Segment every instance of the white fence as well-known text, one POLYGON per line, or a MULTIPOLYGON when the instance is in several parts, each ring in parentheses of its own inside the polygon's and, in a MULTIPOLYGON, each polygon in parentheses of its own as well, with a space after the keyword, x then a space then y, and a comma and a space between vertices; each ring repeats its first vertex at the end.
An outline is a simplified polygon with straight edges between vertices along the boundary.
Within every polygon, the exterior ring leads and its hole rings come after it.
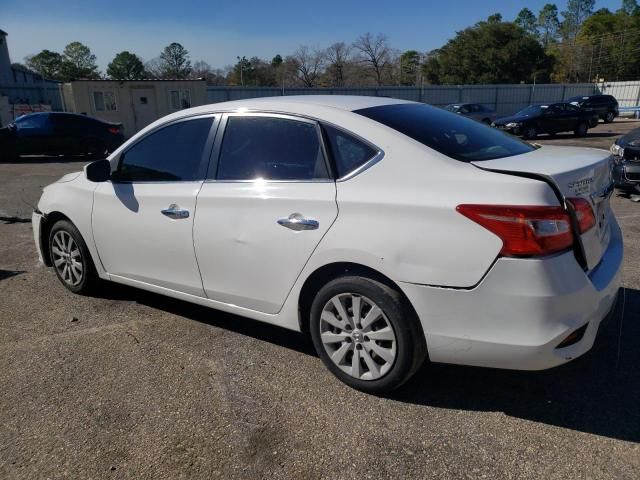
POLYGON ((599 84, 548 84, 484 85, 464 85, 460 86, 440 85, 426 85, 422 87, 396 87, 392 86, 378 87, 319 88, 236 87, 207 87, 208 101, 212 103, 241 99, 272 96, 318 94, 341 95, 360 95, 389 97, 417 101, 438 106, 443 106, 453 103, 465 102, 480 103, 492 108, 502 115, 511 114, 531 104, 559 102, 574 96, 601 93, 611 94, 617 98, 621 107, 631 107, 640 105, 640 81, 634 82, 614 82, 599 84))

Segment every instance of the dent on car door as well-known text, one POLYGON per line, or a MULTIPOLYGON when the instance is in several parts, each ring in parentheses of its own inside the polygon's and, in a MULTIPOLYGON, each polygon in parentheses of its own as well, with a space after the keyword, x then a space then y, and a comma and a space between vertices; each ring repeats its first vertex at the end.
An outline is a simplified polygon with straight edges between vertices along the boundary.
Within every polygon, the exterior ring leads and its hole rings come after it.
POLYGON ((209 175, 198 196, 198 208, 194 228, 194 243, 206 295, 213 300, 271 314, 279 311, 297 278, 316 247, 337 216, 336 191, 335 183, 331 177, 318 125, 312 121, 290 116, 258 114, 229 114, 223 119, 214 150, 217 160, 215 168, 210 168, 209 175))
POLYGON ((204 179, 213 140, 213 132, 218 124, 212 115, 179 120, 157 129, 126 149, 120 157, 111 181, 100 183, 95 191, 92 223, 97 250, 106 271, 116 279, 134 280, 198 296, 204 296, 201 280, 193 246, 193 225, 197 195, 204 179))

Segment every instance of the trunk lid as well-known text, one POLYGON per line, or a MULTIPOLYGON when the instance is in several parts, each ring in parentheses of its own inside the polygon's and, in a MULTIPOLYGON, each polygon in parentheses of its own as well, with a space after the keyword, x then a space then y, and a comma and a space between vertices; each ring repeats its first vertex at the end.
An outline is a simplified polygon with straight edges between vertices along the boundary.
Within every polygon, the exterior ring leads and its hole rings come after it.
POLYGON ((543 178, 564 198, 585 198, 592 207, 596 220, 595 226, 579 236, 588 270, 593 269, 599 262, 609 243, 610 237, 610 219, 612 214, 608 200, 613 190, 612 169, 609 152, 597 149, 576 147, 543 146, 534 151, 521 155, 484 161, 470 162, 479 168, 509 174, 532 175, 543 178))

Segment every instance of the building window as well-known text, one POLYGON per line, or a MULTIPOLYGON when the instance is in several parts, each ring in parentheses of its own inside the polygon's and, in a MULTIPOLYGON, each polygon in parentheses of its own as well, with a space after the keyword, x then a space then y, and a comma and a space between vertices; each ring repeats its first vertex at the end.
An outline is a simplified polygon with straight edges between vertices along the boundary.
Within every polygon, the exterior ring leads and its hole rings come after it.
POLYGON ((191 106, 190 90, 186 89, 181 89, 177 90, 169 90, 170 104, 170 110, 179 110, 181 109, 190 108, 191 106))
POLYGON ((94 107, 96 112, 105 111, 117 111, 117 105, 115 96, 115 92, 103 91, 97 91, 93 93, 94 107))

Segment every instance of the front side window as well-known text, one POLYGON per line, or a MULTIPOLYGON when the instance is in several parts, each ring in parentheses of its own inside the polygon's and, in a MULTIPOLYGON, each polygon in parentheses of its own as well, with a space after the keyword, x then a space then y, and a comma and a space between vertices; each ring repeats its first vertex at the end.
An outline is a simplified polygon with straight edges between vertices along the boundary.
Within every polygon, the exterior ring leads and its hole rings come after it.
POLYGON ((324 124, 323 128, 335 163, 337 171, 337 177, 341 178, 351 173, 373 158, 378 152, 374 148, 343 131, 324 124))
POLYGON ((533 151, 535 147, 505 133, 476 121, 426 105, 409 103, 387 105, 355 110, 355 113, 362 115, 393 129, 422 144, 456 160, 468 162, 501 158, 522 154, 533 151))
POLYGON ((97 91, 93 93, 94 105, 95 111, 99 112, 102 111, 117 111, 117 105, 115 95, 115 93, 110 91, 97 91))
POLYGON ((140 140, 122 154, 118 168, 114 175, 116 181, 138 182, 151 181, 189 181, 198 180, 204 177, 202 164, 203 150, 211 128, 212 118, 208 117, 177 122, 154 132, 140 140))
POLYGON ((170 106, 172 110, 179 110, 189 108, 191 107, 191 100, 190 91, 187 89, 180 89, 176 90, 172 90, 169 92, 170 102, 170 106))
POLYGON ((254 116, 230 116, 227 121, 221 148, 217 177, 220 180, 312 180, 329 178, 328 171, 315 123, 305 122, 286 118, 254 116))

